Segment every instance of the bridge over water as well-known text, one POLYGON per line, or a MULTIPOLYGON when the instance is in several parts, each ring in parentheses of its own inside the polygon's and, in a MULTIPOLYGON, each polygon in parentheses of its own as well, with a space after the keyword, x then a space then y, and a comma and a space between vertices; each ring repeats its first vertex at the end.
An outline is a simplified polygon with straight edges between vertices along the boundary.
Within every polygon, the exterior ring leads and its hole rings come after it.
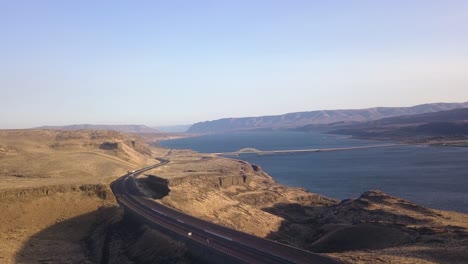
POLYGON ((231 152, 227 152, 211 153, 216 155, 231 156, 237 156, 241 154, 251 154, 266 155, 279 154, 296 153, 319 152, 341 151, 346 150, 367 149, 374 148, 378 148, 391 147, 404 145, 406 144, 384 144, 382 145, 358 146, 353 147, 331 148, 323 148, 305 149, 283 150, 259 150, 255 148, 243 148, 237 151, 231 152))

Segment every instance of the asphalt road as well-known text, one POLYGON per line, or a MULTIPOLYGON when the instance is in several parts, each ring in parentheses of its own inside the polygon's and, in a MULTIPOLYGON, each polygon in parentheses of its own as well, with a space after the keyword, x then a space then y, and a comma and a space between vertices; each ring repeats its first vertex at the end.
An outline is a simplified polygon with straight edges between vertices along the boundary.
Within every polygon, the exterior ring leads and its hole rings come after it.
POLYGON ((235 259, 241 263, 292 263, 333 264, 342 263, 328 257, 306 251, 279 243, 254 236, 196 218, 158 203, 144 195, 136 186, 134 176, 142 173, 145 171, 167 164, 168 160, 160 159, 161 163, 131 172, 119 178, 111 184, 111 188, 119 204, 129 210, 156 225, 161 229, 170 231, 193 241, 198 243, 203 246, 235 259))

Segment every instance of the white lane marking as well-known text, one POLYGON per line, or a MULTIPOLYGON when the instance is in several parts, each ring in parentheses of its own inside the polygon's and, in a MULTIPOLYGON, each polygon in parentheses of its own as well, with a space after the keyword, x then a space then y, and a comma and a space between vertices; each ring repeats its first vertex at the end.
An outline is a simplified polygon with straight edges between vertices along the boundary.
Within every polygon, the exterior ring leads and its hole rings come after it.
POLYGON ((161 211, 157 210, 152 208, 151 210, 159 214, 164 215, 161 211))
POLYGON ((161 215, 166 216, 168 216, 166 214, 158 210, 154 209, 152 209, 152 210, 161 215))
POLYGON ((208 230, 204 230, 205 232, 219 237, 230 241, 233 241, 231 238, 224 236, 214 232, 208 230))

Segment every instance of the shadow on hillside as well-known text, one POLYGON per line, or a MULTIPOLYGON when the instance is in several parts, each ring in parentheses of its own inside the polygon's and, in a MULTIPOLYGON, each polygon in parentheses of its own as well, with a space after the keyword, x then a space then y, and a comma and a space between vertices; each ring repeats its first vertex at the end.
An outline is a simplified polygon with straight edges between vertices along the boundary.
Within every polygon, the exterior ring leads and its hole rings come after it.
POLYGON ((203 263, 189 253, 184 243, 175 240, 171 237, 149 227, 130 214, 125 213, 121 207, 111 206, 113 207, 104 207, 92 212, 57 223, 35 234, 28 240, 24 244, 15 257, 15 263, 93 263, 108 264, 112 263, 129 264, 140 263, 144 264, 173 263, 203 263))
POLYGON ((90 258, 88 249, 85 241, 96 224, 101 223, 116 213, 117 207, 104 207, 95 211, 62 221, 57 221, 55 225, 50 226, 35 234, 26 241, 16 255, 15 260, 16 263, 94 263, 90 258))
POLYGON ((160 199, 166 196, 170 193, 169 185, 169 181, 166 179, 159 177, 155 175, 147 174, 145 174, 146 178, 142 178, 137 180, 141 183, 142 183, 145 190, 150 193, 151 197, 154 199, 160 199))
POLYGON ((380 254, 398 258, 405 255, 425 261, 441 263, 468 263, 468 256, 466 252, 466 246, 468 242, 468 230, 462 227, 448 225, 439 227, 437 221, 429 220, 433 217, 441 217, 438 213, 426 208, 415 205, 409 205, 399 202, 392 205, 423 214, 421 218, 416 218, 409 215, 394 213, 379 209, 368 210, 364 201, 356 200, 344 201, 338 204, 327 206, 306 206, 298 204, 277 204, 263 210, 272 214, 285 218, 278 231, 269 234, 267 238, 317 253, 335 253, 346 252, 352 255, 353 249, 362 251, 388 249, 380 254))
POLYGON ((394 214, 380 210, 370 212, 366 210, 336 210, 339 205, 327 206, 306 206, 298 204, 277 204, 272 207, 262 209, 270 213, 281 217, 285 219, 282 223, 278 231, 270 233, 266 238, 270 239, 314 252, 324 253, 339 252, 354 250, 374 250, 387 248, 404 245, 414 242, 418 232, 400 223, 407 223, 420 224, 427 223, 427 221, 419 220, 403 215, 394 214))

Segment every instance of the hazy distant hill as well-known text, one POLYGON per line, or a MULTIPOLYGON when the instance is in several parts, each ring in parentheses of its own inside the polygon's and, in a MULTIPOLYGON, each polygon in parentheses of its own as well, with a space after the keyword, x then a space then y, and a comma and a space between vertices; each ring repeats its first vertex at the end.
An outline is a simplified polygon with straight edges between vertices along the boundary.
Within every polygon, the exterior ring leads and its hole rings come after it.
POLYGON ((45 126, 34 128, 37 129, 41 129, 64 130, 79 130, 83 129, 96 130, 112 130, 125 133, 158 133, 158 130, 144 125, 105 125, 83 124, 74 124, 76 125, 58 126, 45 126))
POLYGON ((427 113, 415 115, 409 115, 401 116, 386 118, 374 121, 369 122, 365 125, 370 126, 394 125, 413 124, 417 124, 435 122, 453 122, 468 121, 468 108, 461 108, 452 110, 427 113))
MULTIPOLYGON (((458 137, 468 135, 468 107, 459 109, 414 115, 401 116, 383 119, 374 121, 351 125, 344 125, 336 127, 331 133, 352 135, 354 136, 372 138, 405 139, 440 136, 443 137, 458 137)), ((304 131, 308 129, 308 125, 299 129, 304 131)))
POLYGON ((192 125, 176 125, 172 126, 163 126, 153 127, 159 131, 163 132, 172 133, 183 133, 187 131, 190 127, 192 125))
POLYGON ((339 122, 365 122, 389 117, 427 113, 449 110, 468 107, 468 102, 463 103, 442 103, 426 104, 409 107, 382 107, 363 109, 337 110, 327 110, 303 112, 291 113, 280 115, 255 117, 235 118, 227 118, 211 121, 197 123, 191 126, 188 131, 190 133, 213 133, 244 130, 255 129, 289 127, 296 127, 308 125, 314 125, 327 124, 339 122))

